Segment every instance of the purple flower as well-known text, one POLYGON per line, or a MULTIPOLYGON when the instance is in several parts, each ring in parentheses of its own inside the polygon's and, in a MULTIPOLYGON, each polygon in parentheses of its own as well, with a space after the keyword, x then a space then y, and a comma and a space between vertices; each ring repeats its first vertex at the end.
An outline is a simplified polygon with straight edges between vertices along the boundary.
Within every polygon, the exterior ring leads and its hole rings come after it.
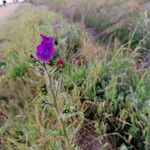
POLYGON ((54 21, 52 24, 54 29, 57 29, 61 27, 61 25, 59 21, 54 21))
POLYGON ((35 54, 38 60, 39 59, 41 61, 48 63, 49 61, 53 56, 55 52, 54 43, 54 41, 52 37, 50 36, 46 36, 42 34, 41 35, 41 41, 39 45, 38 45, 36 49, 35 54))

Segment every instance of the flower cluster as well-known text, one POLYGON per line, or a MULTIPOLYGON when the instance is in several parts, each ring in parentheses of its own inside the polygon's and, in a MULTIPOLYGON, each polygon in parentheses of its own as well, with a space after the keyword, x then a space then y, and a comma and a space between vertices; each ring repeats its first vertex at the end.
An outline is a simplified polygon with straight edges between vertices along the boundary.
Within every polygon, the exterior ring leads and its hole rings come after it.
POLYGON ((48 36, 41 34, 41 41, 39 45, 37 47, 35 53, 36 58, 41 61, 48 63, 55 53, 54 40, 51 36, 48 36))
POLYGON ((52 24, 54 29, 59 29, 61 26, 60 22, 58 21, 54 21, 52 24))
MULTIPOLYGON (((55 56, 53 55, 57 56, 56 53, 55 44, 54 46, 54 41, 53 37, 41 34, 40 33, 41 39, 41 40, 37 47, 36 46, 35 55, 34 57, 31 53, 30 56, 30 58, 36 60, 36 61, 40 61, 48 64, 52 58, 55 56)), ((63 66, 64 64, 64 60, 61 58, 59 58, 55 63, 55 67, 59 68, 63 66)))

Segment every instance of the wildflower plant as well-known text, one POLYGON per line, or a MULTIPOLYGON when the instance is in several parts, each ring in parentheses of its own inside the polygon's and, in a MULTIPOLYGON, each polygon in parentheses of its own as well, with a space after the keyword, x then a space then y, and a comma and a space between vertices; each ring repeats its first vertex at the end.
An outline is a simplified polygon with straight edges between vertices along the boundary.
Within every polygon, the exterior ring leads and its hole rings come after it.
POLYGON ((62 117, 62 112, 60 106, 59 108, 58 100, 59 102, 58 92, 60 88, 61 84, 61 78, 58 74, 56 80, 55 74, 63 67, 65 62, 64 62, 63 58, 60 58, 57 52, 56 48, 54 44, 54 38, 50 36, 48 36, 41 34, 41 40, 40 42, 36 48, 35 52, 35 56, 34 57, 31 53, 30 58, 35 66, 41 67, 43 72, 42 75, 43 75, 45 80, 47 93, 48 97, 48 100, 44 99, 42 102, 42 107, 43 109, 45 105, 47 105, 54 108, 56 116, 57 116, 57 120, 61 127, 62 132, 64 137, 64 141, 62 143, 62 148, 63 146, 64 148, 63 143, 65 143, 65 147, 67 150, 71 150, 72 149, 68 134, 67 135, 67 131, 65 123, 62 117))

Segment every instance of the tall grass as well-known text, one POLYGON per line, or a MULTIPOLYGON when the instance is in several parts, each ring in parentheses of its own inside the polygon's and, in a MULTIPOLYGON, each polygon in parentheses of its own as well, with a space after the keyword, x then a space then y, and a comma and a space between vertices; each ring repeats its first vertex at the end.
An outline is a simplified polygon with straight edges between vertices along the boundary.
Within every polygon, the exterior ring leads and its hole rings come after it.
MULTIPOLYGON (((131 51, 131 47, 123 46, 122 47, 105 51, 100 45, 92 42, 89 36, 76 25, 69 25, 63 17, 55 13, 25 4, 20 9, 16 15, 11 19, 10 24, 6 25, 0 33, 1 37, 0 41, 4 40, 1 50, 3 54, 3 61, 6 65, 3 69, 6 73, 4 77, 0 79, 0 101, 1 99, 0 116, 1 122, 0 127, 1 145, 2 149, 14 149, 18 150, 31 149, 45 149, 54 150, 65 149, 62 129, 56 118, 61 118, 65 124, 65 129, 69 138, 70 142, 75 149, 91 149, 93 143, 100 149, 107 149, 110 147, 113 149, 137 149, 141 150, 150 148, 150 127, 149 123, 150 119, 149 102, 150 94, 149 90, 150 76, 149 69, 145 69, 139 72, 135 63, 135 59, 140 53, 136 50, 140 47, 138 43, 131 51), (56 115, 48 95, 48 90, 44 81, 43 70, 38 66, 34 66, 35 64, 28 61, 29 54, 33 52, 39 40, 39 33, 49 34, 55 37, 58 55, 63 57, 65 61, 65 65, 63 69, 58 72, 54 77, 53 87, 56 83, 61 82, 57 96, 57 101, 61 116, 56 115), (52 21, 59 20, 62 26, 57 34, 53 29, 52 21)), ((89 9, 90 2, 86 6, 83 16, 89 13, 85 12, 89 9)), ((50 66, 54 63, 51 61, 50 66)), ((60 4, 59 0, 57 3, 60 4)))
POLYGON ((48 6, 50 10, 56 11, 61 13, 72 22, 78 22, 82 25, 81 26, 89 30, 93 34, 94 38, 98 40, 103 43, 105 41, 107 45, 110 38, 113 39, 118 39, 121 44, 125 44, 127 41, 131 39, 130 33, 131 34, 132 34, 136 27, 137 29, 135 34, 137 35, 131 38, 133 38, 133 42, 132 47, 138 43, 144 38, 145 38, 145 43, 147 46, 144 45, 145 48, 148 48, 148 42, 146 42, 149 38, 149 35, 145 36, 145 35, 149 29, 148 25, 149 15, 149 10, 144 10, 143 6, 147 1, 148 0, 137 1, 133 0, 132 2, 127 0, 125 3, 123 0, 119 1, 115 0, 108 1, 100 0, 92 0, 94 1, 86 0, 65 0, 57 1, 49 0, 51 1, 46 1, 48 6), (137 23, 138 25, 138 29, 137 27, 137 23))

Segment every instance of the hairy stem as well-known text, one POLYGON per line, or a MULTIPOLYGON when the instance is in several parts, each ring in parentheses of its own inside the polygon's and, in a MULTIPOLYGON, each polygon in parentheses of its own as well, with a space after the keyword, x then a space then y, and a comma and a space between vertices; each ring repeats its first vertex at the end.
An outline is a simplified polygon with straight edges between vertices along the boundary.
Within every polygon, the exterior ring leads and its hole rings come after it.
MULTIPOLYGON (((47 86, 48 94, 52 96, 54 106, 55 110, 57 116, 60 116, 60 112, 57 100, 58 98, 57 99, 57 94, 56 94, 52 83, 52 79, 49 73, 46 65, 44 66, 45 70, 45 74, 46 76, 47 86)), ((72 146, 71 146, 70 142, 66 129, 65 123, 62 118, 59 117, 57 118, 60 124, 64 135, 65 141, 66 146, 67 150, 72 150, 72 146)))

